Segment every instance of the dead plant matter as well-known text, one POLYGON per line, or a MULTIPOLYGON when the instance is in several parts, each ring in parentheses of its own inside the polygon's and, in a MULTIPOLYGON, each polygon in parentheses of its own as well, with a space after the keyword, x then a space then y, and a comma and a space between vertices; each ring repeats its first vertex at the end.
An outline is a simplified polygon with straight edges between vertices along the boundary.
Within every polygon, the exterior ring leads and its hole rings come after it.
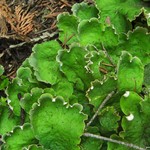
POLYGON ((11 9, 8 5, 7 6, 6 0, 1 0, 0 5, 0 25, 1 29, 0 34, 3 35, 7 35, 8 29, 7 24, 9 24, 11 28, 11 30, 15 32, 16 34, 21 36, 25 36, 32 31, 34 26, 33 21, 33 19, 35 15, 35 13, 28 12, 28 10, 24 10, 22 7, 22 6, 19 5, 15 7, 14 14, 11 9))

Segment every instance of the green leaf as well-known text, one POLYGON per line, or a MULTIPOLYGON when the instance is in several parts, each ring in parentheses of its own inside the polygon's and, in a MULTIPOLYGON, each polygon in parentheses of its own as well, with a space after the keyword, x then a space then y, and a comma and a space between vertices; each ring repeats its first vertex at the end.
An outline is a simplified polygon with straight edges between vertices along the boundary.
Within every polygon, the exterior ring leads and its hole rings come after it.
POLYGON ((94 79, 100 79, 102 76, 103 78, 103 76, 100 71, 99 66, 100 68, 100 64, 103 60, 104 59, 106 58, 104 53, 102 51, 96 52, 98 51, 91 51, 87 56, 86 54, 87 61, 87 65, 86 66, 87 70, 91 73, 94 79))
POLYGON ((119 121, 121 117, 119 116, 118 112, 116 112, 115 108, 113 106, 109 106, 109 107, 104 108, 100 113, 98 117, 99 118, 100 126, 102 132, 108 132, 113 131, 117 132, 117 131, 119 127, 118 121, 119 121))
POLYGON ((72 42, 76 42, 78 41, 77 37, 77 33, 78 21, 77 17, 73 16, 74 15, 70 15, 67 13, 63 13, 59 15, 58 14, 57 21, 58 21, 57 26, 60 32, 59 33, 59 39, 64 45, 74 43, 72 42))
POLYGON ((89 138, 85 138, 84 137, 83 142, 81 146, 81 150, 100 150, 101 146, 102 146, 102 142, 101 141, 97 139, 91 138, 87 137, 89 138))
POLYGON ((107 48, 112 48, 114 46, 118 45, 118 36, 115 32, 115 30, 111 27, 107 27, 100 23, 98 19, 94 18, 93 18, 89 20, 84 20, 80 22, 78 27, 79 37, 80 44, 84 46, 91 45, 98 46, 96 47, 101 47, 101 43, 102 44, 107 48))
MULTIPOLYGON (((105 52, 103 51, 95 51, 97 50, 93 51, 94 50, 90 51, 89 52, 86 56, 86 63, 87 61, 86 69, 89 70, 87 71, 91 73, 94 79, 103 80, 105 78, 106 74, 112 76, 113 73, 114 75, 115 67, 115 66, 110 63, 110 61, 107 56, 105 52)), ((90 49, 91 47, 92 46, 88 46, 87 49, 90 49)))
POLYGON ((5 76, 0 76, 0 90, 4 90, 8 85, 9 83, 9 79, 5 76))
POLYGON ((69 98, 73 93, 73 84, 68 81, 69 80, 64 79, 63 78, 60 82, 53 86, 52 87, 55 92, 55 96, 60 96, 64 98, 67 102, 69 102, 69 98))
POLYGON ((133 55, 131 56, 136 56, 141 60, 144 65, 148 64, 149 62, 150 64, 150 58, 149 60, 150 54, 150 43, 149 45, 150 38, 150 34, 148 34, 148 32, 146 28, 137 27, 133 32, 130 31, 127 35, 127 40, 123 43, 120 44, 118 50, 117 48, 118 52, 120 49, 120 51, 124 50, 127 51, 133 55))
POLYGON ((35 104, 33 109, 31 112, 30 116, 32 125, 37 139, 39 139, 40 143, 41 144, 46 148, 54 150, 58 149, 65 150, 79 150, 78 144, 80 143, 80 136, 83 134, 85 125, 84 120, 88 118, 82 113, 81 112, 81 105, 77 104, 72 107, 66 105, 62 99, 58 98, 53 98, 48 94, 44 94, 40 97, 39 101, 39 105, 35 104))
POLYGON ((99 106, 110 92, 116 89, 116 80, 112 79, 114 78, 109 78, 107 79, 105 80, 107 81, 102 81, 96 80, 92 82, 91 81, 91 86, 88 90, 86 94, 87 98, 88 96, 89 102, 90 104, 94 105, 95 108, 98 108, 99 106))
POLYGON ((99 13, 95 6, 93 5, 88 5, 87 3, 83 2, 81 3, 77 3, 72 6, 72 9, 73 15, 77 17, 79 21, 86 20, 93 18, 93 17, 98 18, 98 13, 99 13))
MULTIPOLYGON (((108 148, 107 146, 107 150, 136 150, 132 148, 130 148, 128 147, 123 145, 111 142, 107 142, 108 148)), ((120 137, 114 134, 113 135, 112 134, 110 138, 118 141, 122 141, 127 142, 120 137)))
POLYGON ((150 99, 144 100, 136 93, 131 91, 127 91, 122 97, 120 101, 120 105, 122 110, 125 115, 122 120, 122 123, 121 123, 123 130, 120 134, 121 137, 130 143, 132 143, 144 148, 150 145, 150 141, 148 137, 149 137, 150 131, 150 121, 146 118, 148 117, 150 112, 149 108, 148 108, 150 103, 150 99))
POLYGON ((135 20, 136 16, 139 16, 142 12, 143 6, 144 8, 144 3, 140 0, 123 0, 125 1, 117 0, 118 1, 110 0, 105 1, 103 0, 95 0, 97 8, 99 9, 100 13, 100 18, 101 22, 105 22, 108 16, 110 18, 110 22, 113 24, 116 29, 118 33, 124 33, 130 30, 131 28, 131 24, 128 20, 132 21, 135 20))
POLYGON ((22 107, 28 114, 31 109, 33 104, 33 103, 37 102, 39 97, 43 94, 44 90, 43 90, 40 88, 36 88, 38 87, 31 89, 31 92, 29 93, 25 93, 23 97, 20 102, 21 107, 22 107))
MULTIPOLYGON (((89 137, 82 137, 81 146, 80 145, 81 149, 82 150, 100 150, 102 146, 103 141, 101 140, 89 137)), ((99 129, 96 127, 91 127, 89 126, 87 130, 89 130, 87 131, 98 135, 99 135, 99 129)))
POLYGON ((101 40, 101 35, 100 37, 103 28, 102 24, 99 23, 98 19, 94 18, 93 18, 89 20, 84 20, 80 22, 78 27, 79 35, 79 40, 81 44, 82 45, 87 46, 85 45, 90 45, 99 44, 101 40))
POLYGON ((1 97, 0 100, 0 106, 7 106, 7 98, 5 97, 1 97))
POLYGON ((35 45, 33 49, 33 54, 30 56, 29 61, 30 64, 33 68, 35 72, 35 76, 37 77, 37 80, 47 83, 53 84, 52 85, 57 83, 59 79, 60 75, 59 70, 59 64, 56 60, 56 57, 58 52, 61 48, 61 47, 57 41, 50 41, 48 42, 43 42, 45 43, 35 45))
POLYGON ((13 113, 8 107, 4 106, 0 106, 0 111, 1 109, 0 116, 0 135, 3 135, 11 131, 15 126, 20 124, 20 117, 13 116, 15 115, 13 113))
POLYGON ((14 132, 10 132, 9 135, 5 136, 4 139, 5 142, 3 146, 2 145, 2 150, 21 150, 23 148, 28 146, 29 145, 38 143, 38 142, 35 138, 30 124, 26 124, 22 127, 15 127, 13 131, 14 132))
POLYGON ((117 74, 118 78, 118 90, 121 91, 133 91, 140 92, 142 88, 142 86, 144 75, 144 69, 143 64, 142 64, 140 59, 136 57, 132 57, 132 55, 130 53, 123 51, 121 56, 120 59, 118 66, 118 70, 117 74))
POLYGON ((86 65, 85 56, 87 52, 85 52, 87 51, 83 48, 75 45, 71 47, 69 51, 65 51, 65 50, 60 52, 59 56, 60 62, 61 70, 65 75, 70 82, 76 83, 79 80, 77 79, 81 79, 81 81, 86 85, 84 86, 88 86, 91 79, 91 76, 87 71, 85 67, 86 65))
MULTIPOLYGON (((33 144, 34 145, 30 145, 28 148, 28 150, 47 150, 45 149, 41 146, 40 146, 33 144)), ((24 148, 24 150, 25 150, 25 149, 24 148)))
POLYGON ((34 87, 38 85, 37 81, 35 80, 34 79, 32 75, 32 70, 31 72, 30 68, 26 67, 20 67, 17 72, 17 77, 13 79, 12 83, 10 83, 6 91, 7 95, 7 97, 10 101, 9 105, 13 108, 13 113, 14 111, 15 115, 20 116, 20 110, 21 108, 19 102, 20 101, 22 96, 26 93, 30 92, 30 90, 34 87))

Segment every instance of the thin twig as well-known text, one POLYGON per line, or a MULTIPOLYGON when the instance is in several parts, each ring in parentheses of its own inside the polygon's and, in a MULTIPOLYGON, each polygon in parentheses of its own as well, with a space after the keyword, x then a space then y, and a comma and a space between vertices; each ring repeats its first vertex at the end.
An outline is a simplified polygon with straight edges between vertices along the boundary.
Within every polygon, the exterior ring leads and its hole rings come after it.
POLYGON ((68 2, 64 0, 59 0, 67 6, 70 7, 72 7, 68 2))
POLYGON ((115 66, 115 65, 112 59, 109 55, 103 44, 102 43, 102 47, 107 57, 112 65, 115 66))
POLYGON ((87 127, 92 123, 98 114, 101 109, 103 108, 106 103, 115 93, 115 91, 111 91, 113 92, 109 93, 102 103, 100 105, 95 113, 91 119, 87 124, 87 127))
POLYGON ((113 139, 105 137, 102 136, 89 133, 84 133, 83 136, 88 137, 94 138, 106 141, 118 144, 123 145, 127 147, 133 148, 137 150, 146 150, 146 148, 143 148, 138 146, 131 143, 127 143, 127 142, 120 141, 113 139))
POLYGON ((24 45, 27 43, 33 42, 37 42, 41 40, 43 40, 49 38, 53 38, 56 34, 57 36, 58 32, 53 32, 55 33, 50 34, 47 32, 44 33, 46 34, 42 33, 44 34, 40 36, 32 39, 28 42, 22 42, 18 44, 14 45, 10 45, 9 48, 10 49, 12 49, 23 46, 24 45), (48 33, 48 34, 47 35, 47 33, 48 33))

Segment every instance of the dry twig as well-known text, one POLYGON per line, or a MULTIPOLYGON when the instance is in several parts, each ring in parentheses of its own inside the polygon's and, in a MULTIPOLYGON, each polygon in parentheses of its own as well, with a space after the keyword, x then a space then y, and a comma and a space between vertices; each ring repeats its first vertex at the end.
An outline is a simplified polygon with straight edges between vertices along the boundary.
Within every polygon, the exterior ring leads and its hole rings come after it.
POLYGON ((115 91, 111 91, 113 92, 109 93, 102 103, 100 105, 97 110, 93 116, 87 124, 87 127, 92 123, 98 114, 99 112, 104 106, 107 102, 115 93, 115 91))
POLYGON ((102 136, 89 133, 84 133, 83 136, 88 137, 94 138, 106 141, 118 144, 123 145, 127 147, 136 149, 137 150, 146 150, 146 148, 143 148, 138 146, 131 143, 127 143, 127 142, 120 141, 113 139, 105 137, 102 136))

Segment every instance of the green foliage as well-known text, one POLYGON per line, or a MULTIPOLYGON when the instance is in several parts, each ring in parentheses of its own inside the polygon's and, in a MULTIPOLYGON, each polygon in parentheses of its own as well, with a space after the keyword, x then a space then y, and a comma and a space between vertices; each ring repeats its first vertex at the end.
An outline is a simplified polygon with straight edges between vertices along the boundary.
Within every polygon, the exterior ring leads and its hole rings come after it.
POLYGON ((143 79, 144 73, 144 69, 143 64, 142 64, 140 59, 136 57, 132 58, 132 56, 128 53, 123 51, 118 65, 118 72, 117 74, 118 78, 117 82, 118 80, 118 90, 121 91, 133 91, 140 92, 142 88, 143 79))
POLYGON ((16 150, 24 148, 31 144, 35 144, 39 142, 34 138, 33 130, 32 132, 31 125, 29 124, 24 124, 23 128, 22 126, 20 127, 18 126, 14 128, 13 132, 9 133, 9 134, 4 136, 4 140, 5 144, 3 144, 2 149, 3 150, 7 149, 12 150, 16 150))
POLYGON ((1 64, 0 67, 0 90, 3 90, 8 86, 9 82, 8 78, 4 75, 3 76, 4 70, 4 68, 1 64))
POLYGON ((116 149, 121 150, 129 150, 137 149, 144 150, 150 146, 150 123, 149 119, 150 95, 150 48, 149 44, 150 38, 149 30, 150 20, 150 9, 147 1, 137 0, 116 0, 95 0, 95 5, 90 5, 84 2, 76 4, 72 7, 72 14, 66 13, 61 14, 57 17, 59 33, 58 40, 53 40, 37 44, 33 47, 33 51, 30 57, 25 60, 18 70, 15 78, 8 84, 8 79, 3 76, 4 70, 0 65, 0 90, 5 91, 8 98, 0 97, 0 134, 2 138, 1 148, 5 150, 16 150, 21 149, 38 150, 44 150, 48 149, 55 150, 96 150, 103 149, 112 150, 116 149), (85 137, 85 132, 90 132, 96 135, 97 140, 92 137, 85 137), (136 22, 136 18, 147 21, 143 22, 136 22))
POLYGON ((76 103, 73 107, 67 106, 63 100, 59 98, 52 98, 51 95, 47 94, 43 94, 40 98, 39 100, 39 104, 34 104, 33 109, 30 113, 31 119, 31 123, 33 126, 33 128, 35 135, 40 142, 45 148, 52 149, 56 149, 67 150, 71 149, 73 150, 77 150, 80 148, 77 146, 80 142, 80 136, 82 135, 85 125, 84 126, 84 121, 87 117, 79 111, 81 111, 81 106, 77 104, 76 103))
POLYGON ((122 122, 122 126, 123 130, 120 134, 120 136, 131 142, 140 146, 140 147, 144 147, 144 146, 148 147, 150 141, 148 137, 149 137, 150 128, 149 127, 150 122, 149 119, 146 119, 148 115, 149 117, 150 111, 147 106, 149 106, 150 102, 150 100, 149 98, 144 100, 136 93, 134 92, 130 92, 128 97, 124 96, 123 95, 120 101, 121 108, 123 112, 126 116, 123 117, 122 122))
POLYGON ((20 118, 14 115, 10 109, 8 107, 4 106, 0 106, 0 121, 1 119, 0 126, 0 133, 1 135, 6 134, 6 133, 11 131, 15 126, 20 124, 20 118))
POLYGON ((103 132, 108 131, 115 131, 117 132, 119 126, 118 122, 120 119, 119 113, 118 115, 117 112, 114 107, 110 106, 112 107, 107 107, 103 109, 99 116, 99 120, 101 129, 103 132))

